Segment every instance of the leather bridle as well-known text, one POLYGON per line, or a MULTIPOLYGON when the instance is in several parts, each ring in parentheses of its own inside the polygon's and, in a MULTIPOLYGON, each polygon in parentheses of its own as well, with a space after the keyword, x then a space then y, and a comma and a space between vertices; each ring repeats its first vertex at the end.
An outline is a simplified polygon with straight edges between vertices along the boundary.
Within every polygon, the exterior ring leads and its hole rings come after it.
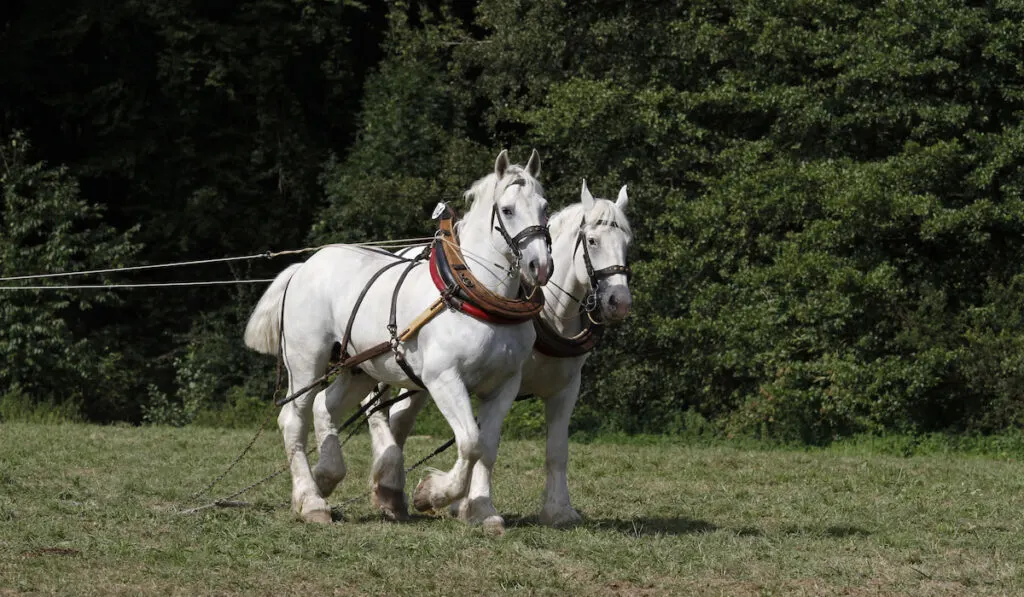
MULTIPOLYGON (((518 271, 522 258, 522 247, 525 242, 535 237, 541 237, 545 240, 547 247, 550 252, 552 242, 548 225, 529 225, 514 236, 509 233, 495 203, 492 207, 491 226, 500 233, 514 256, 514 263, 511 268, 510 272, 518 271), (498 225, 494 225, 496 220, 498 225)), ((527 183, 524 178, 518 177, 507 186, 523 186, 527 183)))
MULTIPOLYGON (((574 259, 580 246, 583 245, 583 252, 584 262, 590 285, 590 290, 581 303, 582 308, 589 313, 597 309, 597 290, 601 280, 619 274, 625 275, 628 281, 632 275, 632 269, 627 265, 613 265, 598 270, 594 269, 587 243, 584 229, 587 225, 585 215, 581 220, 579 231, 574 249, 573 255, 574 259)), ((614 220, 599 220, 590 225, 595 226, 605 225, 620 228, 614 220)))

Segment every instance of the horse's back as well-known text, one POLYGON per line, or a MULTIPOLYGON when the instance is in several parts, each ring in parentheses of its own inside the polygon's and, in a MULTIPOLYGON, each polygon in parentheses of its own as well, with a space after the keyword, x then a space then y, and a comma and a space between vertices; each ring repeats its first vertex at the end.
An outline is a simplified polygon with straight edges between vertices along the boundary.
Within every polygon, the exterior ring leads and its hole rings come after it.
POLYGON ((358 319, 377 319, 390 308, 390 298, 397 280, 408 263, 386 253, 349 245, 333 245, 322 249, 309 258, 291 279, 286 298, 286 319, 307 333, 317 330, 331 331, 334 336, 342 334, 360 295, 364 295, 357 314, 358 319), (367 289, 369 283, 384 267, 388 269, 367 289))

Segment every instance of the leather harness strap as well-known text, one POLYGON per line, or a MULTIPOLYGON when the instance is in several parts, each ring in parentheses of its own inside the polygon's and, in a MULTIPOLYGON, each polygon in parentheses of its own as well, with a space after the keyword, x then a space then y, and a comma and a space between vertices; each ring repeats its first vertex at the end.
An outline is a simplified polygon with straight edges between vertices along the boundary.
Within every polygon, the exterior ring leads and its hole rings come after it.
MULTIPOLYGON (((574 259, 580 246, 583 246, 584 262, 591 286, 592 291, 596 291, 599 282, 602 278, 609 277, 616 274, 623 274, 629 279, 632 275, 631 267, 624 265, 613 265, 596 271, 593 266, 585 238, 584 228, 587 224, 584 217, 581 221, 579 231, 573 253, 574 259)), ((614 220, 598 220, 591 225, 595 226, 604 225, 619 228, 619 226, 614 220)))
MULTIPOLYGON (((446 206, 439 225, 439 237, 417 257, 410 260, 381 250, 374 251, 395 258, 395 262, 385 265, 369 279, 356 300, 345 329, 341 343, 342 360, 337 367, 348 369, 391 350, 398 365, 412 382, 422 388, 426 387, 408 363, 399 347, 447 306, 487 322, 499 324, 513 324, 527 322, 543 309, 543 292, 534 292, 531 297, 521 300, 507 299, 492 292, 477 281, 464 261, 453 226, 454 213, 446 206), (393 292, 387 328, 392 339, 350 356, 347 352, 355 319, 361 305, 373 284, 388 270, 402 263, 408 264, 398 279, 393 292), (397 304, 401 287, 412 269, 429 255, 431 277, 442 295, 399 335, 397 325, 397 304)), ((511 238, 495 208, 492 217, 492 226, 496 217, 500 227, 494 227, 502 233, 517 259, 521 257, 520 243, 527 238, 543 234, 550 244, 548 229, 542 226, 532 226, 511 238)))
MULTIPOLYGON (((362 290, 355 303, 347 323, 341 342, 342 357, 345 361, 349 360, 347 356, 348 346, 354 321, 361 305, 371 287, 385 272, 394 267, 411 261, 392 254, 396 261, 385 266, 376 272, 368 281, 362 290)), ((412 265, 416 265, 413 260, 412 265)))
POLYGON ((569 358, 581 356, 592 351, 601 339, 603 332, 603 327, 595 324, 587 317, 583 318, 586 323, 586 327, 576 335, 571 337, 562 336, 548 323, 538 316, 534 321, 534 328, 536 332, 536 338, 534 349, 547 356, 558 358, 569 358))
MULTIPOLYGON (((428 250, 424 249, 402 273, 397 282, 392 297, 389 320, 387 328, 391 336, 390 347, 394 354, 396 362, 411 381, 421 388, 426 387, 422 380, 413 370, 398 347, 403 340, 413 334, 436 314, 434 311, 430 317, 425 319, 421 316, 416 319, 414 323, 419 323, 413 331, 411 327, 403 332, 404 337, 400 338, 397 332, 397 304, 400 290, 406 278, 413 268, 428 255, 428 250)), ((433 305, 427 312, 432 313, 433 305)))

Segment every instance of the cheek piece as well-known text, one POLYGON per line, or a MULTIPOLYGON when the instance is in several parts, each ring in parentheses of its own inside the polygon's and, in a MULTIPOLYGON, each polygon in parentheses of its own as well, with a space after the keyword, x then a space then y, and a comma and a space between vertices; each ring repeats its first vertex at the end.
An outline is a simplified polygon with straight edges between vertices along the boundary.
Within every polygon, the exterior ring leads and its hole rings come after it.
MULTIPOLYGON (((594 269, 585 238, 584 229, 586 222, 584 217, 581 221, 580 227, 573 253, 574 259, 581 245, 583 249, 583 257, 591 288, 580 305, 586 312, 590 313, 596 310, 598 306, 597 290, 601 280, 617 274, 622 274, 626 276, 628 281, 633 274, 628 265, 613 265, 598 270, 594 269)), ((618 224, 610 220, 599 220, 593 223, 593 226, 606 225, 618 228, 618 224)))
MULTIPOLYGON (((513 271, 518 271, 522 257, 522 251, 521 246, 528 240, 534 237, 543 237, 550 253, 552 243, 548 226, 536 225, 528 226, 514 236, 510 235, 499 212, 496 204, 492 207, 491 226, 501 234, 514 257, 513 271)), ((525 179, 517 178, 508 186, 517 185, 525 185, 525 179)), ((511 270, 509 275, 515 275, 511 270)))

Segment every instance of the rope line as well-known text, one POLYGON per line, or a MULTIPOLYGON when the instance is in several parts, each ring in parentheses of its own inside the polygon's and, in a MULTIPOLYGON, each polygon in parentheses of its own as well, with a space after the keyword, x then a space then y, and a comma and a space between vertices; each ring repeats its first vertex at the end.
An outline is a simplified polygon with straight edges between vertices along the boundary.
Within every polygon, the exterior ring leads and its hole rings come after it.
POLYGON ((27 286, 9 285, 0 285, 0 290, 59 290, 82 289, 102 289, 135 288, 172 287, 199 286, 258 283, 269 283, 274 279, 244 279, 240 280, 203 281, 187 282, 149 283, 123 284, 66 285, 27 286))
POLYGON ((299 249, 276 251, 269 251, 262 253, 231 257, 185 261, 160 264, 121 267, 69 272, 0 277, 0 282, 4 282, 101 274, 169 268, 218 263, 251 260, 264 258, 269 259, 287 255, 293 255, 317 251, 324 248, 338 246, 402 248, 433 240, 433 236, 427 237, 409 238, 380 241, 371 241, 360 243, 331 243, 318 246, 299 249))

